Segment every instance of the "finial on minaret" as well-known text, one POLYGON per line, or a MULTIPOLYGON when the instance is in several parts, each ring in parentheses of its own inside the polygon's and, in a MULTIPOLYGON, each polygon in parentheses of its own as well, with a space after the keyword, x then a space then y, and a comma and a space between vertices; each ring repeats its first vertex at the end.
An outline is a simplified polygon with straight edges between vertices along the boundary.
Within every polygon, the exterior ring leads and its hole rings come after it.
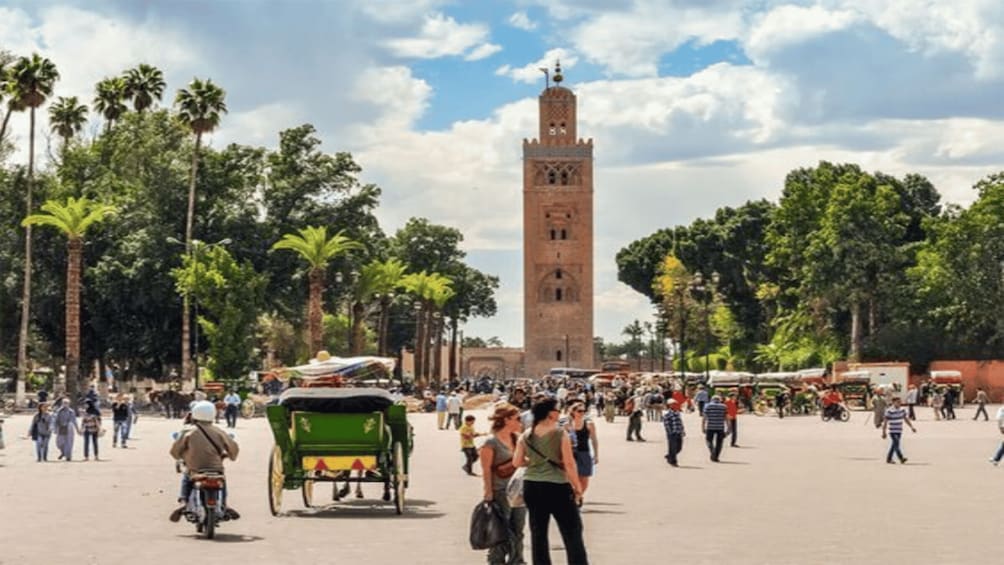
POLYGON ((550 76, 549 69, 545 68, 546 67, 542 67, 538 69, 545 74, 545 89, 549 89, 550 87, 550 76))
POLYGON ((558 85, 563 81, 563 76, 561 71, 560 60, 556 60, 555 73, 553 77, 554 82, 558 85))

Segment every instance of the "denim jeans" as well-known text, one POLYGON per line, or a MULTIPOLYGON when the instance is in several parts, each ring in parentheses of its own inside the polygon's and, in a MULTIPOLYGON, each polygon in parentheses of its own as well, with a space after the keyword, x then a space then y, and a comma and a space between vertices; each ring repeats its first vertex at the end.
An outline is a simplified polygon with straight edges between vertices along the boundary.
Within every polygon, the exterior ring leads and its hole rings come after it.
POLYGON ((130 426, 130 420, 115 420, 113 423, 113 444, 121 443, 122 447, 126 447, 126 443, 128 439, 130 426))
POLYGON ((709 449, 710 455, 712 461, 718 461, 722 450, 725 434, 725 430, 707 430, 705 434, 706 443, 709 449))
POLYGON ((993 458, 995 462, 1000 462, 1003 457, 1004 459, 1004 442, 1002 442, 997 452, 993 458))
POLYGON ((93 445, 94 456, 96 460, 98 457, 98 433, 85 431, 83 434, 84 444, 84 454, 85 458, 89 458, 89 449, 92 443, 93 445))
POLYGON ((680 434, 667 434, 667 440, 668 446, 666 458, 668 463, 676 466, 678 463, 677 457, 682 449, 684 437, 680 434))
POLYGON ((38 435, 35 442, 37 461, 47 461, 48 448, 50 439, 50 435, 38 435))
MULTIPOLYGON (((187 504, 192 493, 194 485, 194 481, 191 480, 189 473, 182 473, 180 493, 178 501, 187 504)), ((224 481, 220 496, 220 501, 223 508, 226 508, 227 496, 227 483, 224 481)))
POLYGON ((548 531, 552 514, 555 519, 564 544, 568 565, 589 565, 583 539, 583 526, 579 510, 575 504, 571 485, 567 483, 554 483, 538 481, 524 480, 524 499, 528 510, 531 533, 532 557, 532 565, 551 565, 549 549, 548 531))
POLYGON ((890 441, 891 439, 890 448, 887 457, 887 462, 892 462, 894 454, 898 457, 901 462, 905 460, 900 448, 901 433, 889 433, 890 441))
POLYGON ((228 428, 235 428, 238 417, 239 410, 238 405, 228 404, 225 409, 225 416, 228 428))

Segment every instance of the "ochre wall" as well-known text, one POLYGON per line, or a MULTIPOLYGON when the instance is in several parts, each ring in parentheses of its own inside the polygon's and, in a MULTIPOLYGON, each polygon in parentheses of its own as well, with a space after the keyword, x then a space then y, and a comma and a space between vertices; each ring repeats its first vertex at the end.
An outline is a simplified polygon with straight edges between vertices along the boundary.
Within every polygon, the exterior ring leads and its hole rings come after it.
POLYGON ((966 402, 971 401, 975 394, 977 387, 982 387, 990 396, 992 402, 997 403, 1004 401, 1004 361, 950 360, 943 361, 932 361, 929 367, 929 371, 942 370, 956 370, 961 372, 964 384, 966 402))

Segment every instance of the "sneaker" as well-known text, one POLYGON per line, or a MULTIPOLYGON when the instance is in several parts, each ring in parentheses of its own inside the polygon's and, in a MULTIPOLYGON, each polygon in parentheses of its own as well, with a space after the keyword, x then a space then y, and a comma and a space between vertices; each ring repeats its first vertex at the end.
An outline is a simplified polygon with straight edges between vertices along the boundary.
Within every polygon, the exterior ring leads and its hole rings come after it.
POLYGON ((999 465, 999 461, 994 458, 990 458, 989 461, 991 463, 995 466, 997 466, 999 465))
POLYGON ((236 520, 240 518, 240 514, 235 510, 233 508, 227 507, 224 512, 225 517, 230 520, 236 520))
POLYGON ((906 464, 908 460, 908 459, 904 457, 900 461, 901 464, 906 464))
POLYGON ((887 464, 894 464, 894 461, 890 459, 886 460, 887 464))
POLYGON ((173 511, 169 516, 169 520, 172 522, 179 522, 186 508, 187 507, 183 505, 173 511))

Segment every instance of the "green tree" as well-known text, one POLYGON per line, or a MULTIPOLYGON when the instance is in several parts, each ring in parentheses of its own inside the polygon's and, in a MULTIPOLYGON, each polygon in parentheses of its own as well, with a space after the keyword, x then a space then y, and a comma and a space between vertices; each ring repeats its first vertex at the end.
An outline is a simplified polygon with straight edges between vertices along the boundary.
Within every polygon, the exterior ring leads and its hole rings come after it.
POLYGON ((309 294, 308 317, 310 354, 315 355, 321 348, 323 340, 323 300, 325 272, 330 261, 336 257, 349 251, 364 248, 360 243, 350 240, 340 232, 328 238, 326 227, 308 227, 300 230, 297 234, 287 234, 279 241, 273 245, 272 249, 279 250, 285 249, 295 252, 308 264, 309 294))
POLYGON ((406 272, 406 268, 400 260, 390 259, 385 261, 377 260, 371 262, 362 268, 352 296, 352 327, 350 344, 350 350, 353 355, 360 355, 363 349, 365 338, 365 322, 375 311, 379 311, 379 318, 377 323, 378 345, 378 355, 387 356, 386 341, 389 308, 394 294, 406 272))
POLYGON ((135 111, 141 113, 152 106, 155 101, 160 101, 166 86, 162 71, 154 66, 147 64, 139 64, 137 67, 127 70, 124 75, 125 84, 124 97, 132 100, 135 111))
POLYGON ((49 201, 40 206, 44 213, 28 215, 21 224, 25 226, 37 225, 46 226, 56 229, 67 238, 67 257, 65 312, 66 324, 65 346, 66 354, 66 374, 67 384, 71 397, 75 397, 80 385, 80 299, 84 236, 89 228, 115 212, 114 207, 94 202, 87 199, 69 197, 65 203, 49 201))
MULTIPOLYGON (((195 137, 195 142, 192 154, 189 180, 188 203, 185 230, 186 253, 190 254, 194 223, 196 183, 202 136, 215 130, 219 125, 222 114, 226 113, 225 92, 210 80, 202 80, 195 78, 186 89, 180 89, 177 93, 175 102, 180 120, 191 130, 195 137)), ((191 378, 191 369, 189 348, 190 338, 190 315, 187 295, 183 303, 182 330, 182 357, 183 373, 186 378, 191 378)))
POLYGON ((93 101, 93 107, 105 120, 105 131, 110 132, 114 125, 128 109, 125 103, 127 82, 123 77, 106 77, 97 83, 95 97, 93 101))
MULTIPOLYGON (((29 154, 25 201, 26 216, 33 214, 33 193, 35 158, 35 131, 36 111, 52 93, 54 84, 59 78, 59 74, 53 62, 35 53, 30 57, 20 57, 8 71, 8 93, 11 99, 8 104, 16 111, 29 110, 29 154)), ((27 346, 29 335, 32 263, 32 234, 31 225, 27 224, 25 230, 24 277, 23 282, 22 305, 18 351, 18 374, 17 403, 23 403, 24 383, 27 367, 27 346)))
POLYGON ((87 122, 88 107, 79 103, 77 97, 60 97, 49 107, 50 127, 52 132, 57 134, 62 140, 62 150, 64 154, 72 138, 80 133, 87 122))
POLYGON ((0 150, 4 149, 3 148, 9 121, 13 112, 24 110, 19 106, 12 74, 12 66, 19 59, 7 51, 0 51, 0 101, 3 105, 3 118, 0 122, 0 150))
POLYGON ((182 267, 173 271, 179 293, 191 296, 200 306, 199 324, 209 342, 209 359, 207 366, 213 377, 231 383, 239 381, 254 367, 255 326, 266 283, 264 276, 255 272, 253 266, 246 261, 239 264, 222 245, 200 245, 197 241, 192 243, 196 253, 184 255, 182 267))
MULTIPOLYGON (((630 355, 635 357, 637 369, 641 371, 641 356, 644 349, 644 345, 641 340, 644 334, 644 330, 640 322, 636 319, 624 328, 621 333, 629 338, 630 351, 630 355)), ((565 357, 567 358, 567 353, 565 357)))
POLYGON ((413 296, 417 305, 416 312, 416 330, 414 354, 415 358, 415 377, 423 387, 431 373, 431 366, 428 360, 428 352, 432 334, 432 328, 439 300, 452 286, 452 280, 438 273, 430 273, 423 271, 406 275, 401 279, 400 287, 413 296))

